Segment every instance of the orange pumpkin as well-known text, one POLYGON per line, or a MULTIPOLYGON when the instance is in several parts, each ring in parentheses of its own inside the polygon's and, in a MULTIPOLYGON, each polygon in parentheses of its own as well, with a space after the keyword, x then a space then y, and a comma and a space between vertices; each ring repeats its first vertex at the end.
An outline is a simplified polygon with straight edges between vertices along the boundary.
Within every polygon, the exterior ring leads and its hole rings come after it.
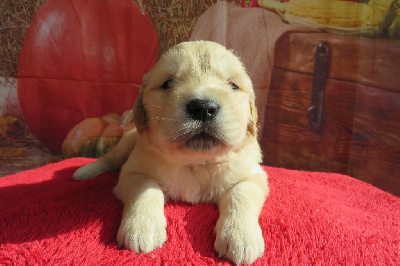
POLYGON ((106 112, 121 113, 132 106, 132 102, 140 92, 134 85, 141 84, 143 75, 151 70, 158 58, 158 41, 157 34, 150 16, 144 12, 136 2, 131 0, 48 0, 38 12, 29 27, 19 59, 18 80, 18 95, 20 108, 30 132, 45 145, 54 151, 61 152, 62 142, 74 125, 89 117, 99 117, 106 112))
POLYGON ((125 126, 121 124, 121 118, 116 114, 110 113, 100 118, 89 118, 82 121, 71 129, 63 143, 62 148, 62 153, 64 158, 79 157, 101 157, 112 149, 119 141, 123 135, 123 132, 134 127, 133 122, 125 126))
POLYGON ((122 135, 123 131, 123 130, 120 125, 116 124, 109 124, 104 130, 101 135, 97 143, 96 148, 96 156, 97 158, 102 156, 110 151, 119 141, 122 135))

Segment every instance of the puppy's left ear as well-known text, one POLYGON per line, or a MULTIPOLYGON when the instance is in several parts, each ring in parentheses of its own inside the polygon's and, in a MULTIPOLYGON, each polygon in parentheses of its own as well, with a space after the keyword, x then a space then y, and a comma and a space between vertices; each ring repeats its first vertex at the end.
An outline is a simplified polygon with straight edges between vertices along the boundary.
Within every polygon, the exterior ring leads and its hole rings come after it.
POLYGON ((255 137, 257 137, 257 121, 258 117, 257 110, 255 103, 255 99, 254 95, 252 95, 249 101, 250 109, 250 118, 248 122, 247 131, 248 135, 255 137))
POLYGON ((137 98, 133 108, 133 117, 136 128, 139 134, 141 134, 146 130, 148 123, 147 114, 143 101, 143 95, 149 79, 150 73, 149 73, 145 75, 144 75, 142 84, 138 98, 137 98))

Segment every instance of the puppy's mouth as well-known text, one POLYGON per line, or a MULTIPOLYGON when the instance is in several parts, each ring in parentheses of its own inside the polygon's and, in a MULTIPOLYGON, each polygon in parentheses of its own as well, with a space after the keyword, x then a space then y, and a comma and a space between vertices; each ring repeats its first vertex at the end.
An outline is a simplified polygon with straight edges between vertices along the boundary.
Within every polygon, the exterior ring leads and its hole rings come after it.
POLYGON ((219 132, 217 128, 208 126, 204 125, 206 126, 202 126, 189 129, 185 126, 186 130, 179 130, 182 131, 186 131, 185 133, 176 135, 170 139, 170 143, 177 145, 182 149, 186 148, 187 149, 194 151, 212 152, 221 147, 227 145, 226 141, 224 141, 224 136, 219 132))
POLYGON ((194 135, 184 142, 184 145, 188 148, 194 150, 211 150, 222 144, 220 139, 205 132, 201 132, 199 133, 194 135))

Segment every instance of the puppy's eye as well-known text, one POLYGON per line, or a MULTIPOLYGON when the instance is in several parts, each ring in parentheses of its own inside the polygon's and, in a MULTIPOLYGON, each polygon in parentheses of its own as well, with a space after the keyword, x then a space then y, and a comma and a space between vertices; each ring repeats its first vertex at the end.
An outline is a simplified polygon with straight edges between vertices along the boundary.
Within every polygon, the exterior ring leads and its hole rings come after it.
POLYGON ((229 82, 229 84, 232 88, 234 90, 238 90, 239 89, 238 85, 233 82, 229 82))
POLYGON ((169 78, 171 79, 166 80, 161 86, 162 89, 167 90, 171 88, 172 88, 172 87, 174 83, 174 79, 173 78, 169 78))

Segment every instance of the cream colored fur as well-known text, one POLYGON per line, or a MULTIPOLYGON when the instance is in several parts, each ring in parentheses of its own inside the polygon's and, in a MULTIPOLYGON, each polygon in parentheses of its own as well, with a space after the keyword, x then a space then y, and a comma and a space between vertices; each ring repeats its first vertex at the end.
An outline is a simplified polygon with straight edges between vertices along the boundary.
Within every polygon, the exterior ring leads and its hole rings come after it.
POLYGON ((237 264, 251 263, 264 254, 264 241, 258 221, 259 215, 268 193, 267 176, 261 167, 261 153, 257 138, 257 115, 254 103, 254 94, 251 81, 240 61, 234 54, 217 43, 200 41, 183 43, 174 47, 162 57, 150 73, 145 76, 139 97, 134 108, 134 115, 137 128, 128 133, 111 152, 94 162, 78 169, 73 177, 78 180, 92 178, 106 171, 121 170, 119 181, 114 191, 116 196, 124 203, 123 215, 117 238, 119 245, 138 252, 149 252, 163 245, 166 240, 166 221, 163 208, 166 201, 183 201, 191 203, 209 202, 218 204, 220 214, 215 230, 216 234, 215 251, 237 264), (218 103, 217 116, 204 124, 188 117, 187 105, 193 99, 207 99, 218 103), (216 140, 201 139, 188 144, 193 136, 204 128, 214 136, 216 140), (173 80, 170 84, 164 85, 166 80, 173 80))

